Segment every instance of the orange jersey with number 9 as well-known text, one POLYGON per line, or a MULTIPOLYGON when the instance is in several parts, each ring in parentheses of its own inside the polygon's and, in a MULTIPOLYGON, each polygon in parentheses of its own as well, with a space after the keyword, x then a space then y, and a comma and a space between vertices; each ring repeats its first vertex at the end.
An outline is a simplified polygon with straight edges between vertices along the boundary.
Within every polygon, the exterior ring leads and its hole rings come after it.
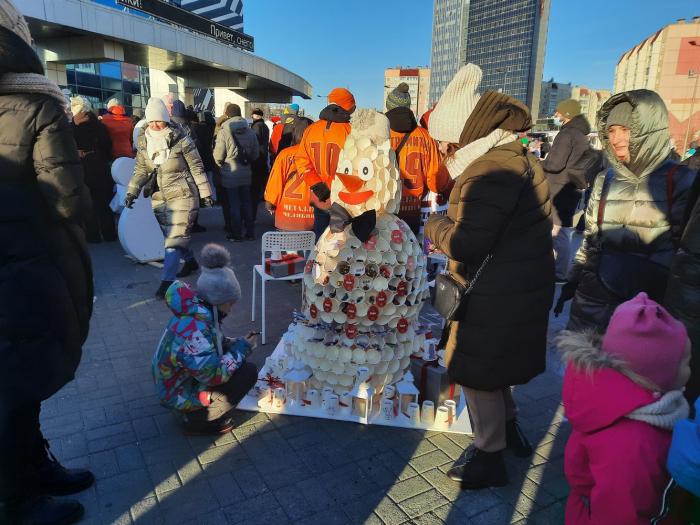
MULTIPOLYGON (((440 193, 449 188, 451 181, 448 173, 444 170, 440 170, 440 158, 436 143, 430 136, 426 130, 417 126, 410 134, 399 153, 398 160, 400 175, 402 182, 402 195, 399 216, 408 223, 417 223, 420 219, 420 206, 422 197, 429 191, 440 193)), ((391 130, 390 135, 391 146, 395 151, 401 142, 405 134, 391 130)))
POLYGON ((300 145, 294 145, 284 149, 277 157, 270 173, 264 196, 266 202, 275 207, 275 225, 279 230, 294 231, 309 230, 313 229, 314 217, 313 209, 309 204, 309 188, 296 169, 295 158, 299 151, 300 145))

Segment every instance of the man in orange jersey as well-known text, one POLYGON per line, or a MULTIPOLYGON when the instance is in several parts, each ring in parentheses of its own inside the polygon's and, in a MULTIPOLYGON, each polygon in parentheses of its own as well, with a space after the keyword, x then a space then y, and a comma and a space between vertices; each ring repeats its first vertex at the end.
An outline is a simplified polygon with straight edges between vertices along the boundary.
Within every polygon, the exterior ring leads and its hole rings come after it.
POLYGON ((350 118, 355 108, 355 98, 346 88, 334 88, 328 96, 328 106, 321 111, 319 120, 307 128, 300 144, 295 160, 297 172, 303 176, 306 183, 311 190, 310 197, 311 203, 314 208, 314 230, 317 240, 329 225, 330 217, 326 210, 330 207, 330 185, 336 172, 339 155, 344 145, 346 137, 350 132, 350 118))
POLYGON ((386 115, 389 120, 391 131, 391 147, 395 151, 402 181, 402 194, 399 215, 409 226, 417 236, 419 232, 421 213, 421 200, 428 191, 440 193, 449 189, 451 182, 449 174, 446 170, 440 170, 440 158, 436 143, 430 136, 426 129, 419 127, 411 108, 411 99, 408 85, 402 82, 388 94, 385 105, 387 109, 386 115))
POLYGON ((292 134, 292 145, 284 149, 276 158, 269 177, 264 196, 268 210, 275 215, 275 227, 281 230, 292 231, 312 230, 314 223, 314 212, 310 204, 309 188, 304 181, 303 177, 298 174, 295 163, 295 157, 299 150, 299 144, 307 127, 313 122, 309 119, 301 117, 295 122, 292 134))

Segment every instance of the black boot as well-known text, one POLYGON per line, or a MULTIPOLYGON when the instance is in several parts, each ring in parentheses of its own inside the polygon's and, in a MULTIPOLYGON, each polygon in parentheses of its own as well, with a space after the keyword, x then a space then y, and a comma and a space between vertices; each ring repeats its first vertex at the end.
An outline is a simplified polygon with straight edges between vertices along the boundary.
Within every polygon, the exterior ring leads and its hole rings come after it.
POLYGON ((8 521, 3 521, 2 511, 0 509, 0 522, 5 523, 25 525, 25 524, 38 525, 70 525, 81 520, 84 514, 84 508, 78 501, 67 499, 55 499, 48 496, 41 496, 26 500, 19 504, 6 507, 5 513, 8 521))
POLYGON ((506 447, 514 453, 518 457, 524 458, 529 456, 532 454, 533 450, 531 445, 517 423, 517 419, 513 419, 506 422, 506 447))
POLYGON ((44 443, 46 454, 37 466, 37 475, 39 482, 39 489, 41 493, 56 496, 74 494, 82 491, 93 485, 95 481, 94 475, 90 471, 83 469, 67 469, 61 465, 50 451, 48 442, 45 439, 44 443))
POLYGON ((194 259, 186 260, 181 270, 175 275, 179 278, 187 277, 200 268, 196 260, 194 259))
POLYGON ((461 488, 464 489, 476 490, 484 488, 505 486, 508 482, 508 477, 504 461, 501 452, 486 452, 479 449, 471 444, 456 461, 447 474, 452 480, 461 482, 461 488))
POLYGON ((155 294, 155 297, 159 299, 164 299, 167 290, 174 281, 167 281, 163 280, 160 285, 155 294))

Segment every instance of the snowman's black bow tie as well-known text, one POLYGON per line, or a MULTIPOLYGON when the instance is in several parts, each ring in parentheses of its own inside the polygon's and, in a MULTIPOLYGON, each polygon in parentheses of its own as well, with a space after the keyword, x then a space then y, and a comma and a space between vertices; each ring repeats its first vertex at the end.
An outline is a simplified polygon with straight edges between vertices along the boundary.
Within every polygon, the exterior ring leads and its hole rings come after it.
POLYGON ((356 217, 352 217, 346 209, 334 202, 329 209, 330 219, 330 228, 332 232, 337 233, 344 231, 346 226, 351 225, 352 230, 356 237, 363 243, 369 239, 376 225, 376 211, 373 209, 367 211, 356 217))

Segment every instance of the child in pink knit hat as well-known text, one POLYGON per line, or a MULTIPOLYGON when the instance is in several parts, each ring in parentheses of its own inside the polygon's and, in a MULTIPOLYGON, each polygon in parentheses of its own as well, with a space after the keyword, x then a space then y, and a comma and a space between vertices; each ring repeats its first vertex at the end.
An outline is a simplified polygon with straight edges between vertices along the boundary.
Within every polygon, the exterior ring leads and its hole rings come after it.
POLYGON ((648 524, 657 511, 658 502, 669 479, 665 466, 674 424, 688 415, 688 406, 681 392, 689 377, 690 345, 685 326, 644 293, 640 293, 637 297, 619 306, 614 313, 602 342, 594 334, 565 332, 557 339, 567 365, 562 396, 566 414, 572 426, 572 433, 565 450, 565 473, 571 489, 566 508, 566 525, 591 525, 648 524))

